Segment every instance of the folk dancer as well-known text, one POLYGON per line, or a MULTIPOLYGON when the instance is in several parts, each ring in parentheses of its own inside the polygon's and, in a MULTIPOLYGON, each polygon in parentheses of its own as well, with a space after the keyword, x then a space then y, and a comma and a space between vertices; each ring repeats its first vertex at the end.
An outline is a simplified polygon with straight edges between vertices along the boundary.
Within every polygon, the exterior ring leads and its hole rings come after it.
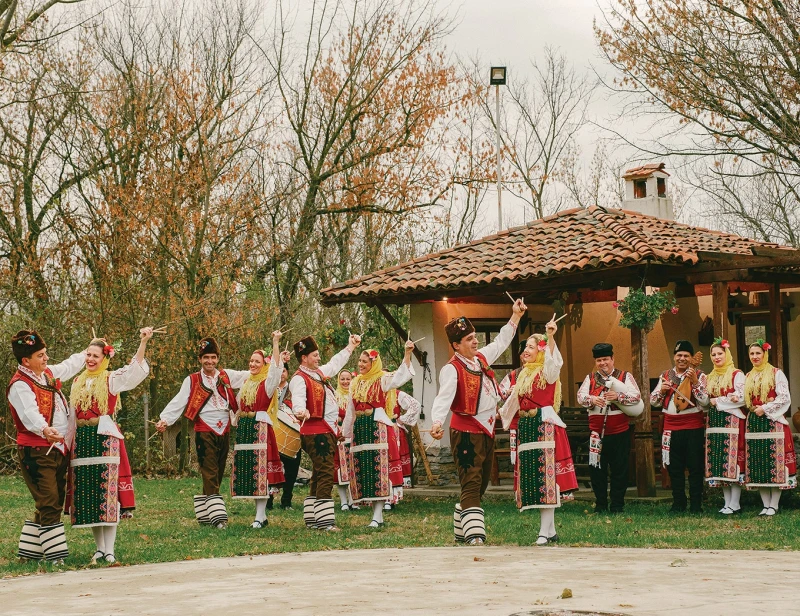
MULTIPOLYGON (((337 478, 337 485, 342 511, 356 510, 360 507, 354 503, 352 498, 351 483, 355 475, 353 457, 351 451, 351 440, 346 438, 338 443, 338 452, 336 472, 337 478)), ((336 399, 339 406, 339 412, 337 426, 341 430, 346 414, 349 397, 349 390, 353 375, 348 369, 341 370, 337 377, 336 399)))
POLYGON ((273 416, 277 414, 280 396, 277 391, 283 369, 283 363, 289 359, 288 351, 282 354, 280 350, 281 331, 274 331, 272 335, 272 357, 268 357, 263 350, 255 350, 249 360, 249 376, 242 385, 237 400, 238 408, 234 417, 234 424, 237 428, 230 484, 232 499, 254 499, 256 507, 255 519, 250 527, 258 529, 266 527, 268 523, 266 512, 269 495, 284 484, 284 474, 273 426, 273 416))
POLYGON ((563 359, 554 341, 557 325, 552 319, 546 326, 546 336, 535 334, 528 339, 525 357, 529 359, 518 374, 514 387, 500 412, 504 428, 514 428, 517 432, 515 475, 515 500, 519 510, 540 509, 540 528, 536 544, 543 545, 559 541, 555 526, 555 508, 561 506, 562 500, 570 500, 578 485, 565 425, 559 416, 562 398, 560 375, 563 359))
POLYGON ((407 341, 405 348, 405 357, 395 373, 384 372, 381 356, 377 350, 371 349, 362 352, 358 361, 358 374, 351 382, 347 411, 342 430, 345 439, 350 438, 354 464, 355 476, 352 485, 354 502, 373 503, 373 515, 368 527, 377 528, 383 525, 383 508, 385 503, 393 498, 393 487, 402 485, 402 471, 400 465, 399 443, 394 433, 394 425, 386 410, 395 408, 397 394, 396 389, 412 378, 415 373, 411 361, 411 354, 414 348, 413 342, 407 341))
POLYGON ((337 422, 339 410, 334 390, 328 380, 342 369, 361 341, 360 336, 351 335, 347 346, 334 356, 327 364, 320 366, 320 354, 315 340, 310 336, 295 342, 294 351, 300 366, 289 382, 293 405, 293 415, 302 422, 300 431, 302 446, 312 461, 312 476, 309 484, 310 492, 303 505, 303 514, 306 527, 338 532, 335 522, 335 510, 332 491, 335 480, 335 460, 338 447, 338 435, 337 422))
POLYGON ((498 402, 500 398, 497 382, 490 367, 513 341, 519 322, 528 307, 519 299, 514 303, 512 316, 493 342, 479 350, 474 325, 464 316, 451 320, 445 328, 454 356, 440 371, 438 392, 432 406, 432 425, 430 435, 437 440, 444 436, 443 426, 451 411, 450 439, 451 450, 458 472, 461 489, 460 501, 455 507, 453 519, 455 540, 473 545, 482 545, 486 540, 484 510, 479 506, 490 479, 494 446, 494 426, 498 402))
POLYGON ((66 492, 67 473, 70 451, 74 444, 75 422, 66 399, 61 390, 62 383, 72 378, 85 366, 85 352, 75 353, 63 362, 48 367, 48 355, 45 340, 34 330, 21 330, 11 337, 11 350, 19 365, 7 388, 7 399, 17 433, 16 441, 22 477, 34 501, 35 511, 33 519, 24 521, 17 552, 20 558, 38 560, 43 558, 54 563, 61 563, 68 555, 68 548, 61 518, 66 492))
POLYGON ((673 502, 670 513, 686 512, 687 504, 684 470, 689 469, 689 510, 694 513, 702 513, 703 483, 704 479, 705 419, 702 408, 708 405, 706 375, 689 364, 695 350, 688 340, 678 340, 674 348, 674 367, 662 374, 656 387, 651 393, 650 402, 652 407, 663 408, 664 422, 662 437, 662 464, 668 469, 672 488, 673 502), (684 379, 688 379, 692 387, 687 409, 679 410, 675 404, 676 398, 683 395, 676 390, 684 379))
MULTIPOLYGON (((296 455, 289 455, 281 451, 281 442, 278 446, 285 480, 281 492, 280 508, 286 510, 292 510, 292 503, 293 491, 299 471, 302 454, 302 450, 298 448, 296 455)), ((281 373, 281 379, 277 391, 279 399, 279 410, 283 413, 282 417, 291 422, 299 436, 300 423, 295 421, 292 412, 291 392, 289 390, 288 360, 285 360, 281 373)), ((267 510, 272 510, 273 494, 270 494, 267 503, 267 510)), ((278 414, 272 417, 274 427, 276 421, 283 421, 278 414)))
POLYGON ((203 494, 194 496, 195 515, 200 524, 207 524, 223 529, 227 527, 228 515, 220 490, 230 445, 230 414, 238 409, 235 393, 250 375, 250 371, 240 371, 217 369, 220 357, 220 349, 214 338, 204 338, 198 343, 197 354, 202 369, 186 377, 178 393, 164 408, 156 427, 162 433, 183 415, 193 423, 198 461, 203 482, 203 494))
POLYGON ((121 406, 119 396, 121 392, 132 390, 144 381, 149 373, 149 367, 144 356, 147 344, 153 334, 152 327, 140 329, 140 345, 130 364, 113 371, 107 369, 117 350, 104 339, 93 339, 86 350, 86 370, 75 379, 71 388, 70 405, 77 423, 76 438, 70 465, 70 478, 69 511, 73 528, 90 527, 97 547, 90 564, 100 561, 111 563, 116 561, 115 544, 121 509, 135 508, 131 468, 124 447, 124 437, 115 419, 115 413, 121 406))
POLYGON ((615 514, 624 511, 624 500, 627 487, 630 445, 629 418, 613 402, 619 402, 628 406, 641 401, 641 394, 632 374, 615 368, 613 346, 607 343, 596 343, 592 349, 596 369, 585 378, 577 394, 578 404, 587 408, 590 432, 589 449, 589 471, 592 488, 595 495, 595 513, 609 511, 609 474, 610 478, 610 511, 615 514), (610 376, 625 384, 628 391, 624 393, 613 391, 606 386, 610 376))
POLYGON ((724 506, 719 512, 724 515, 741 514, 740 498, 746 463, 746 450, 745 441, 747 409, 744 402, 745 376, 743 372, 735 368, 731 354, 728 341, 719 337, 713 343, 710 349, 710 355, 714 367, 707 377, 707 387, 710 405, 707 414, 705 448, 705 477, 709 487, 721 487, 724 498, 724 506))
POLYGON ((411 477, 412 471, 411 456, 408 438, 408 429, 416 425, 418 421, 421 411, 421 403, 409 394, 398 389, 397 396, 397 403, 393 417, 395 425, 398 429, 400 459, 403 479, 403 487, 411 487, 411 477))
POLYGON ((773 516, 778 512, 781 490, 797 488, 796 461, 793 439, 785 414, 792 406, 787 378, 783 372, 769 363, 769 353, 770 345, 761 339, 749 346, 749 355, 753 368, 747 375, 744 388, 745 403, 749 411, 745 438, 747 445, 745 484, 748 489, 759 489, 763 505, 760 516, 773 516))

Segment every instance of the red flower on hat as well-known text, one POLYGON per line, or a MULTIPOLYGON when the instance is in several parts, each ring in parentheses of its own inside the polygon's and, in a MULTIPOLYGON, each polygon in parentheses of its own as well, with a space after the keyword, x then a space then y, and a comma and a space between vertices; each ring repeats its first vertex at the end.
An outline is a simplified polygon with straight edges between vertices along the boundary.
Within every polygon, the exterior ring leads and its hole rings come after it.
POLYGON ((108 344, 106 344, 103 348, 103 354, 109 358, 113 358, 116 352, 113 346, 108 344))
POLYGON ((374 361, 378 358, 379 354, 377 350, 371 349, 373 350, 369 350, 367 354, 370 359, 370 360, 374 361))
POLYGON ((720 344, 722 348, 726 348, 724 349, 730 348, 730 344, 728 340, 722 340, 720 344))
POLYGON ((771 345, 767 342, 766 342, 762 344, 762 348, 763 350, 767 350, 771 349, 771 345))
POLYGON ((544 351, 544 350, 547 346, 547 340, 545 339, 543 339, 539 341, 538 340, 537 347, 539 351, 544 351))

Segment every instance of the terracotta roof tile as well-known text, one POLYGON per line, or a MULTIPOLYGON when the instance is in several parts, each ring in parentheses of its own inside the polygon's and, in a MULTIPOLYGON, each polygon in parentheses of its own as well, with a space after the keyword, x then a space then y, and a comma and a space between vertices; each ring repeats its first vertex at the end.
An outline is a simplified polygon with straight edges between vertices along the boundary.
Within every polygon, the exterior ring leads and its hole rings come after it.
POLYGON ((753 247, 785 248, 776 244, 759 242, 734 235, 665 220, 626 210, 608 210, 595 206, 587 209, 572 209, 511 229, 404 263, 335 285, 321 291, 322 301, 327 304, 345 301, 362 301, 383 296, 409 295, 436 290, 446 293, 451 290, 551 277, 570 272, 602 270, 610 266, 636 265, 643 262, 693 265, 699 262, 698 250, 751 256, 753 247))
POLYGON ((654 172, 658 171, 663 173, 668 176, 671 175, 665 171, 665 163, 661 162, 662 163, 651 163, 632 168, 625 171, 622 176, 623 179, 641 179, 649 177, 654 172))

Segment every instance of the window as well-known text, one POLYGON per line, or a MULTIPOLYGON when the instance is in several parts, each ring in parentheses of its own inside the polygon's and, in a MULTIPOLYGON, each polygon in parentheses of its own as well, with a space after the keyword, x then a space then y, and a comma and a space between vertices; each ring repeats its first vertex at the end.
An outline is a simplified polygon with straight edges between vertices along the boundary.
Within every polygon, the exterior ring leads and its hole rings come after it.
MULTIPOLYGON (((770 325, 770 318, 768 310, 751 307, 751 311, 737 314, 736 321, 738 346, 736 367, 746 372, 753 368, 749 358, 749 345, 759 339, 763 339, 774 345, 774 341, 770 325)), ((785 332, 787 331, 787 311, 782 309, 781 314, 783 321, 783 352, 784 364, 783 369, 785 373, 789 373, 788 337, 785 332)))
POLYGON ((646 184, 646 180, 634 180, 634 198, 638 199, 641 198, 645 198, 647 195, 646 184))
POLYGON ((659 198, 666 198, 666 182, 665 178, 657 178, 657 192, 659 198))
MULTIPOLYGON (((515 367, 519 365, 518 344, 518 336, 515 335, 510 345, 498 358, 492 365, 498 384, 515 367)), ((479 349, 494 341, 497 337, 500 330, 508 321, 497 321, 481 320, 471 319, 472 322, 476 329, 476 335, 478 339, 478 345, 479 349)))

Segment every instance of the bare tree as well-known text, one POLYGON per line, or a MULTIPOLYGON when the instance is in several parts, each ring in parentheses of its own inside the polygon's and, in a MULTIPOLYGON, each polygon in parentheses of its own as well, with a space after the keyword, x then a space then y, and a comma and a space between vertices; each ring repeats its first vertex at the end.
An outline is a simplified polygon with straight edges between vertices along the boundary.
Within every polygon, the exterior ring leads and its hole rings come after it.
MULTIPOLYGON (((81 3, 86 0, 32 0, 28 1, 22 0, 0 0, 0 53, 7 51, 20 41, 24 34, 31 31, 34 24, 41 20, 47 12, 59 5, 68 5, 81 3)), ((53 36, 53 32, 45 34, 40 31, 32 37, 35 42, 53 36)))

